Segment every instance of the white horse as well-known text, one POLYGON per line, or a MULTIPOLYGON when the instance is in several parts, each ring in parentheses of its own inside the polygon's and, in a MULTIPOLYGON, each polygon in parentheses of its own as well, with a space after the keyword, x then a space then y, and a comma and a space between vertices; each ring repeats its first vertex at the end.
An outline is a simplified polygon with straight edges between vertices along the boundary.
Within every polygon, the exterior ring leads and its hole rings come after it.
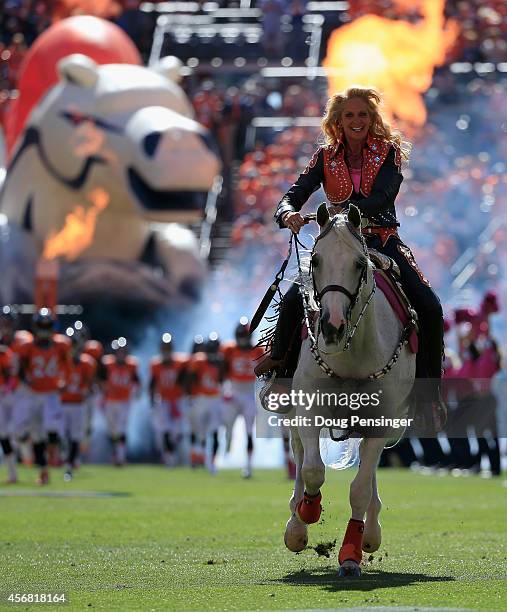
MULTIPOLYGON (((329 393, 331 384, 341 390, 340 378, 360 380, 374 385, 382 397, 381 408, 375 408, 377 416, 403 417, 407 410, 407 399, 411 391, 415 375, 415 357, 407 345, 402 324, 382 292, 375 290, 374 267, 369 258, 367 247, 361 234, 361 215, 356 207, 351 206, 348 215, 337 215, 331 218, 323 203, 316 214, 320 229, 312 252, 311 273, 313 284, 313 298, 318 308, 318 319, 310 328, 308 337, 303 343, 291 390, 312 394, 322 389, 329 393), (323 389, 323 377, 329 384, 323 389)), ((381 508, 376 479, 378 461, 387 437, 399 437, 402 430, 383 430, 377 435, 363 432, 359 450, 360 464, 357 473, 350 486, 350 503, 352 514, 339 555, 340 576, 360 576, 361 550, 374 553, 381 545, 381 530, 378 518, 381 508)), ((300 552, 307 544, 307 525, 320 519, 321 488, 325 480, 325 466, 321 457, 319 441, 321 426, 301 424, 291 428, 291 441, 296 464, 296 478, 290 505, 291 516, 286 526, 285 544, 291 551, 300 552)), ((335 417, 341 412, 330 405, 309 410, 306 400, 295 405, 293 414, 315 421, 314 416, 335 417)))

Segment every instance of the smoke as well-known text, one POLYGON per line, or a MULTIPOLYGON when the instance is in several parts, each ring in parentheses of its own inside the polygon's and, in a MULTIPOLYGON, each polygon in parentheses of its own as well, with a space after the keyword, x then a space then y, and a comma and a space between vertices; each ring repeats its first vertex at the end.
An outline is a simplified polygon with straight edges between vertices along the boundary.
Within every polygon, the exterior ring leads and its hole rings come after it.
MULTIPOLYGON (((176 352, 190 352, 195 334, 200 334, 206 338, 212 330, 217 332, 221 342, 234 339, 234 330, 242 315, 251 319, 261 297, 266 290, 280 265, 277 252, 268 253, 263 245, 248 244, 232 251, 227 262, 218 269, 212 272, 205 283, 201 299, 194 305, 176 306, 159 314, 156 319, 142 326, 142 339, 136 346, 134 352, 139 361, 141 378, 145 391, 140 399, 134 402, 129 431, 129 448, 133 458, 145 458, 154 453, 154 441, 150 429, 149 407, 146 393, 149 377, 149 360, 158 353, 162 334, 167 331, 172 334, 176 352)), ((238 467, 244 465, 246 437, 243 420, 238 420, 233 433, 233 453, 229 456, 224 456, 224 443, 221 439, 218 461, 219 467, 238 467)), ((254 441, 256 447, 254 458, 256 466, 278 466, 282 460, 282 448, 280 440, 259 440, 254 441)))

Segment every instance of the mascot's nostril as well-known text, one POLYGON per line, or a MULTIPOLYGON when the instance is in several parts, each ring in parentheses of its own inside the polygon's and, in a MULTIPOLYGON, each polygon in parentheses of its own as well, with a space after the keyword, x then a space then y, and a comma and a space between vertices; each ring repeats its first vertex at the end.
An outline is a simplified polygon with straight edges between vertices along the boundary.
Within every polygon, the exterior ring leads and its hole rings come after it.
POLYGON ((214 153, 220 155, 219 149, 216 143, 210 133, 206 131, 206 132, 200 131, 198 135, 205 146, 208 149, 214 153))
POLYGON ((33 226, 32 217, 33 219, 32 210, 32 200, 31 196, 26 204, 22 222, 22 226, 25 231, 30 232, 33 230, 33 226))
POLYGON ((146 154, 150 158, 154 156, 159 143, 162 136, 162 132, 152 132, 143 138, 143 147, 146 154))
POLYGON ((199 280, 191 277, 187 277, 180 282, 179 287, 179 292, 184 296, 194 301, 198 300, 201 295, 201 284, 199 280))

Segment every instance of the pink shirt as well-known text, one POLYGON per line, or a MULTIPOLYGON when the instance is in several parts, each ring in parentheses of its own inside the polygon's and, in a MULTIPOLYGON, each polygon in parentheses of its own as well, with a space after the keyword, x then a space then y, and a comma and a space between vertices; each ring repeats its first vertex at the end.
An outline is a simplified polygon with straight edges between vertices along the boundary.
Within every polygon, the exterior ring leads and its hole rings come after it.
POLYGON ((476 363, 476 371, 475 375, 477 376, 478 380, 476 384, 477 390, 482 393, 489 393, 490 391, 491 379, 499 369, 498 358, 498 354, 494 347, 490 346, 483 351, 476 363))
POLYGON ((361 179, 361 169, 351 169, 349 168, 351 179, 353 183, 355 193, 359 193, 360 191, 361 179))

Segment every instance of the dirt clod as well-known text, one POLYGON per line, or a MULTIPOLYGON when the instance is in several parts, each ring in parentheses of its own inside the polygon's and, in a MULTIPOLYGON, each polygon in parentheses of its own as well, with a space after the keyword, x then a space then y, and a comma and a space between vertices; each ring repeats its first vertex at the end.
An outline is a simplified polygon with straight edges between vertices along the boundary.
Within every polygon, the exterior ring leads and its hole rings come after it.
POLYGON ((335 540, 331 542, 320 543, 313 547, 318 556, 323 556, 330 559, 330 554, 336 546, 336 540, 335 540))

